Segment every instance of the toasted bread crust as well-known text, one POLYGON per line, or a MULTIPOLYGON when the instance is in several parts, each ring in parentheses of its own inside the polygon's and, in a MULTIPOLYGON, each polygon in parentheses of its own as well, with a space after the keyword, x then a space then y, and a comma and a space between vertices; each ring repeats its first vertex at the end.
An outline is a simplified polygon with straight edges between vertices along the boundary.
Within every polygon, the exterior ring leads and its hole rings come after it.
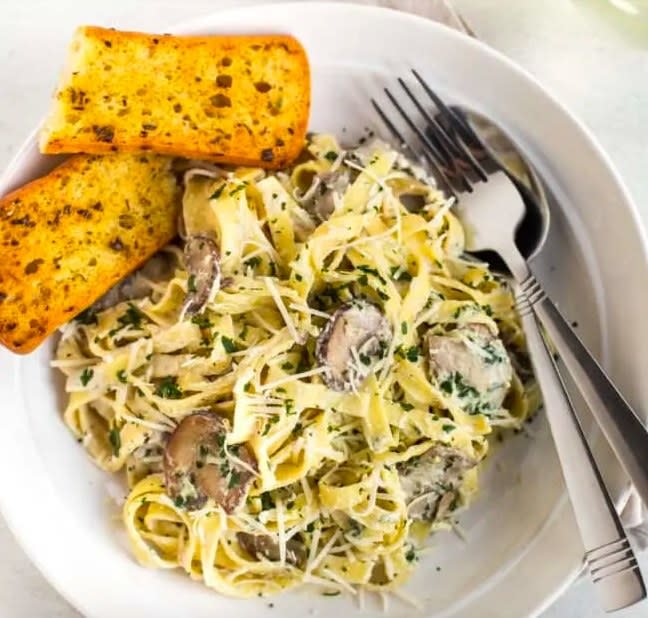
POLYGON ((136 155, 119 154, 104 156, 79 155, 69 159, 50 173, 0 199, 0 342, 14 352, 25 353, 32 351, 55 329, 86 308, 128 273, 136 268, 174 237, 181 196, 169 158, 152 154, 136 155))
POLYGON ((71 47, 68 66, 60 81, 53 106, 42 131, 40 145, 43 153, 95 153, 152 151, 159 153, 238 165, 280 168, 297 157, 303 146, 310 105, 310 74, 306 54, 297 40, 285 35, 215 36, 177 36, 124 32, 96 27, 78 28, 71 47))

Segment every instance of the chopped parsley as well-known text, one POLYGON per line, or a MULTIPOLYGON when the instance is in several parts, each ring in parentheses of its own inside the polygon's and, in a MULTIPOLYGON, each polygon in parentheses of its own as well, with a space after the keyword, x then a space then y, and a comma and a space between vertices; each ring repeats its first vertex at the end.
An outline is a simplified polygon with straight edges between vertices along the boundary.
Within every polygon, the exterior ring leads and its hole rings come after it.
POLYGON ((141 322, 144 315, 136 306, 129 302, 128 308, 125 314, 119 318, 118 317, 118 322, 123 326, 127 326, 131 325, 138 329, 141 325, 141 322))
POLYGON ((156 395, 167 399, 178 399, 182 397, 183 393, 177 384, 177 378, 174 376, 165 376, 157 386, 155 392, 156 395))
POLYGON ((364 273, 369 274, 377 278, 381 283, 386 284, 386 280, 381 276, 377 269, 370 267, 366 265, 360 265, 356 268, 364 273))
POLYGON ((408 411, 412 410, 415 406, 412 404, 402 401, 404 402, 399 402, 399 404, 403 410, 408 411))
POLYGON ((405 555, 406 560, 411 563, 412 562, 416 561, 418 558, 415 550, 413 547, 409 547, 405 555))
POLYGON ((465 382, 461 373, 455 372, 454 376, 454 380, 458 395, 462 398, 469 396, 475 397, 479 396, 479 392, 474 387, 470 385, 465 382))
POLYGON ((142 319, 144 315, 136 306, 129 302, 126 312, 117 319, 119 326, 109 332, 109 336, 112 336, 124 327, 131 326, 137 329, 141 326, 142 319))
POLYGON ((347 531, 348 534, 354 537, 360 536, 363 530, 364 526, 358 522, 354 519, 350 519, 347 531))
POLYGON ((294 365, 290 362, 285 362, 281 365, 281 369, 285 370, 283 371, 288 371, 294 369, 294 365))
POLYGON ((187 284, 188 288, 189 293, 194 293, 197 291, 195 278, 196 279, 195 275, 191 274, 188 278, 187 284))
POLYGON ((405 352, 405 356, 409 362, 415 362, 418 360, 419 354, 419 348, 416 346, 410 346, 405 352))
POLYGON ((338 154, 334 151, 328 151, 328 152, 324 154, 324 158, 331 162, 333 162, 338 158, 338 154))
POLYGON ((478 397, 479 393, 477 389, 465 382, 462 374, 458 372, 455 372, 439 384, 441 390, 448 394, 456 393, 459 398, 474 397, 478 397))
POLYGON ((254 268, 261 264, 261 258, 258 256, 253 256, 246 260, 245 260, 244 264, 249 267, 254 268))
POLYGON ((502 363, 504 360, 499 350, 494 346, 492 342, 488 342, 483 348, 483 351, 487 354, 484 358, 484 362, 489 365, 502 363))
POLYGON ((323 596, 332 597, 338 596, 341 594, 340 591, 334 591, 332 592, 322 592, 323 596))
POLYGON ((400 266, 393 266, 390 270, 390 274, 392 279, 396 281, 404 281, 408 282, 412 280, 412 276, 409 272, 405 270, 401 270, 400 266))
POLYGON ((207 316, 203 314, 197 314, 192 317, 191 322, 194 324, 198 325, 200 329, 205 329, 209 328, 213 326, 213 324, 207 316))
POLYGON ((264 436, 268 434, 272 426, 278 422, 279 420, 279 415, 272 415, 266 422, 262 435, 264 436))
POLYGON ((442 391, 450 395, 453 391, 453 382, 451 378, 449 378, 442 381, 439 385, 442 391))
POLYGON ((261 503, 262 510, 268 510, 274 508, 275 506, 274 500, 269 492, 265 492, 260 495, 261 503))
POLYGON ((75 317, 75 321, 81 324, 86 325, 93 325, 98 323, 96 311, 91 306, 80 313, 75 317))
POLYGON ((85 368, 82 372, 80 376, 80 380, 81 384, 85 387, 90 381, 93 377, 94 373, 94 370, 90 368, 85 368))
POLYGON ((219 469, 221 476, 226 477, 229 475, 230 471, 230 466, 228 461, 224 460, 219 466, 219 469))
POLYGON ((401 325, 401 331, 403 335, 407 334, 408 330, 408 326, 406 322, 402 322, 401 325))
POLYGON ((210 200, 214 199, 218 199, 221 195, 227 183, 223 183, 219 188, 215 190, 209 198, 210 200))
POLYGON ((472 308, 470 305, 463 305, 456 308, 453 314, 453 319, 458 319, 462 313, 464 313, 467 309, 472 308))
POLYGON ((445 432, 451 432, 455 430, 456 429, 455 425, 448 424, 444 424, 443 426, 442 424, 442 430, 445 432))
POLYGON ((228 484, 228 488, 230 488, 230 489, 239 485, 241 480, 240 478, 240 474, 237 470, 233 469, 231 473, 228 484))
POLYGON ((113 454, 115 457, 119 456, 121 445, 121 441, 120 430, 114 426, 109 432, 108 438, 111 446, 113 454))
POLYGON ((126 370, 122 369, 118 371, 116 375, 119 382, 123 383, 127 383, 127 379, 126 370))
POLYGON ((245 189, 245 183, 241 184, 235 188, 229 193, 230 197, 232 197, 234 196, 242 190, 245 189))
POLYGON ((234 340, 230 338, 223 335, 221 338, 221 342, 225 351, 229 354, 233 353, 238 351, 238 347, 234 341, 234 340))

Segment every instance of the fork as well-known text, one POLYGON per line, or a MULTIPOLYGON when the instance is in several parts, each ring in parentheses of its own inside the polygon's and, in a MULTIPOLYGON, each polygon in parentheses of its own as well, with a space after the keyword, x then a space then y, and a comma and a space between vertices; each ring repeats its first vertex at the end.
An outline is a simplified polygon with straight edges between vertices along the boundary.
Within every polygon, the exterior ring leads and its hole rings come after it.
MULTIPOLYGON (((613 407, 620 399, 635 419, 640 422, 608 380, 607 389, 595 388, 591 383, 596 377, 592 363, 602 372, 580 342, 573 343, 571 330, 535 279, 514 242, 515 230, 527 209, 520 193, 522 187, 514 183, 477 137, 463 117, 445 104, 414 69, 414 75, 437 110, 436 115, 423 105, 403 79, 397 80, 423 120, 423 129, 391 91, 385 87, 385 94, 401 118, 415 136, 435 177, 457 201, 458 214, 472 234, 472 249, 491 249, 504 261, 513 277, 516 300, 530 355, 543 395, 547 415, 570 498, 585 550, 585 560, 605 611, 614 611, 637 602, 646 597, 645 586, 634 554, 599 471, 558 371, 541 332, 538 317, 542 317, 543 323, 567 366, 581 386, 588 383, 584 399, 594 412, 601 410, 603 402, 613 407), (585 354, 591 361, 583 370, 579 364, 585 354), (617 397, 609 394, 610 387, 617 397)), ((390 132, 401 145, 415 155, 419 152, 398 128, 396 123, 373 98, 372 105, 390 132)), ((630 461, 630 466, 644 479, 642 498, 648 497, 648 476, 640 462, 630 461)), ((609 411, 603 418, 607 426, 612 423, 609 411)), ((617 434, 624 430, 614 424, 617 434)), ((626 441, 622 440, 622 448, 628 448, 626 441)))

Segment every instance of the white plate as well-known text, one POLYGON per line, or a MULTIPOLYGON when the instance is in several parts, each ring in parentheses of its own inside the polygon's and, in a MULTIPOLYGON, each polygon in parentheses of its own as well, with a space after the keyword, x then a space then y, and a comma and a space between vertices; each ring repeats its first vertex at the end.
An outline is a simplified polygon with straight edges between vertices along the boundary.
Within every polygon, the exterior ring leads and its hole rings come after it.
MULTIPOLYGON (((646 250, 635 211, 608 160, 584 129, 531 78, 512 63, 480 43, 434 23, 402 13, 359 6, 311 3, 253 7, 219 13, 176 28, 175 32, 290 32, 306 46, 312 66, 313 102, 311 129, 349 135, 376 123, 367 98, 414 66, 445 95, 485 112, 510 130, 523 143, 565 208, 556 214, 547 251, 538 259, 538 270, 570 319, 578 320, 581 333, 602 359, 630 400, 640 409, 648 409, 648 382, 640 372, 645 365, 640 344, 648 339, 648 323, 642 317, 648 302, 646 250)), ((136 565, 130 554, 107 489, 109 477, 94 468, 59 419, 64 400, 57 375, 49 367, 52 342, 25 358, 0 353, 0 373, 3 388, 3 426, 0 435, 0 502, 5 517, 26 551, 54 586, 87 616, 112 618, 116 616, 201 617, 236 614, 241 617, 358 614, 357 604, 345 598, 330 598, 304 591, 269 600, 238 601, 224 598, 178 572, 149 571, 136 565)), ((572 581, 581 566, 582 550, 543 416, 531 423, 532 438, 521 435, 506 442, 486 467, 481 498, 460 520, 468 538, 464 543, 451 534, 439 534, 407 590, 423 603, 425 615, 479 617, 527 616, 541 610, 572 581)), ((44 171, 52 163, 39 156, 33 141, 28 142, 0 182, 0 194, 44 171)), ((623 474, 606 448, 597 452, 614 499, 619 501, 626 486, 623 474)), ((412 615, 412 608, 393 600, 388 616, 412 615)), ((374 600, 363 615, 384 615, 374 600)))

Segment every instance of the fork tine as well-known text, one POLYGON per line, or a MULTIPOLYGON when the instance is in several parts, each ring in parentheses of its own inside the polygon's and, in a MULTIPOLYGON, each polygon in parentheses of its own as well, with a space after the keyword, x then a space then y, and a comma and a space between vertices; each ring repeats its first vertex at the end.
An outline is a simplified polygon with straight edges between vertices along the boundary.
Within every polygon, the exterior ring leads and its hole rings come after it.
POLYGON ((430 125, 441 129, 437 135, 435 132, 435 135, 444 148, 448 153, 450 157, 455 156, 461 156, 456 146, 445 133, 436 120, 432 117, 418 100, 407 85, 402 78, 398 78, 398 82, 419 111, 430 125))
POLYGON ((423 78, 415 69, 411 69, 413 74, 438 109, 447 119, 451 124, 452 128, 456 130, 460 134, 462 138, 470 140, 474 139, 474 134, 465 123, 464 119, 456 115, 451 108, 447 106, 439 96, 434 92, 423 78))
POLYGON ((490 167, 498 170, 501 169, 501 165, 493 156, 483 141, 474 130, 467 118, 464 111, 459 106, 448 106, 456 116, 462 119, 463 123, 471 133, 472 139, 466 146, 474 158, 485 171, 490 167))
MULTIPOLYGON (((458 148, 463 151, 463 156, 467 157, 467 161, 472 169, 479 177, 483 181, 487 181, 487 176, 481 167, 478 163, 478 159, 472 151, 475 147, 480 151, 484 151, 484 147, 463 117, 455 112, 451 107, 447 106, 439 96, 434 92, 423 78, 415 69, 410 69, 427 94, 436 106, 442 116, 448 124, 450 130, 455 132, 464 143, 463 145, 459 140, 454 141, 458 148)), ((445 130, 439 122, 436 126, 440 126, 445 130)))
POLYGON ((458 144, 447 134, 443 126, 432 116, 428 112, 413 93, 402 78, 398 78, 398 81, 405 92, 428 123, 429 127, 428 135, 432 134, 440 145, 440 149, 446 153, 448 158, 448 164, 453 167, 459 167, 463 169, 472 170, 482 181, 486 179, 485 175, 475 160, 465 150, 460 143, 458 144))
POLYGON ((375 100, 376 99, 371 98, 370 100, 373 107, 380 117, 383 122, 387 127, 394 137, 398 140, 400 144, 405 145, 411 152, 415 152, 410 145, 404 137, 398 130, 375 100))
POLYGON ((437 148, 409 116, 398 102, 389 89, 385 88, 384 91, 387 96, 398 112, 408 125, 415 133, 422 143, 425 150, 435 159, 438 166, 443 171, 446 178, 454 178, 459 181, 463 189, 468 192, 472 192, 472 186, 462 172, 456 168, 451 170, 447 168, 444 158, 437 148))
MULTIPOLYGON (((458 153, 453 159, 453 163, 454 167, 465 172, 473 172, 481 181, 485 181, 487 177, 480 165, 471 148, 464 144, 462 140, 456 136, 456 133, 450 130, 449 134, 453 136, 451 139, 458 153)), ((442 133, 447 137, 448 133, 441 123, 437 123, 437 125, 429 125, 427 132, 430 137, 434 137, 438 140, 438 135, 442 133)))
MULTIPOLYGON (((415 157, 419 156, 414 148, 399 131, 375 100, 372 97, 371 103, 377 113, 392 135, 398 140, 399 144, 406 147, 415 157)), ((438 177, 445 186, 446 190, 456 199, 456 194, 446 175, 440 167, 437 162, 428 152, 424 150, 424 154, 426 158, 430 163, 438 177)))

